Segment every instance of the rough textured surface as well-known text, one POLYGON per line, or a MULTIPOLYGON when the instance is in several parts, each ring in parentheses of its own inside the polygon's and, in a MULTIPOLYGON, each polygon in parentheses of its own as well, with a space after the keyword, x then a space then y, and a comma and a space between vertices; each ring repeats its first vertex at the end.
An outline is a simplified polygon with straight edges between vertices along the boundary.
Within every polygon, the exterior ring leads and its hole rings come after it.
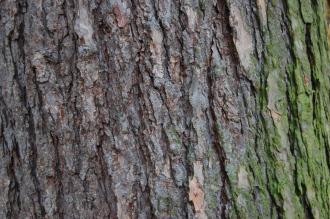
POLYGON ((330 104, 329 63, 325 0, 0 0, 0 218, 327 218, 330 214, 330 104))

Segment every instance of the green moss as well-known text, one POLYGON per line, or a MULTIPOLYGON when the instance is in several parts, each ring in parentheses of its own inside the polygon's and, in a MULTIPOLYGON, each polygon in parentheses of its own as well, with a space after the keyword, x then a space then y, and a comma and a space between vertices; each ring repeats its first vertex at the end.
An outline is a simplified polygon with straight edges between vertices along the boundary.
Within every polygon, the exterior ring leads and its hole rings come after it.
POLYGON ((218 129, 221 137, 226 143, 221 144, 230 161, 226 168, 230 181, 232 198, 236 208, 229 214, 235 218, 304 218, 306 209, 312 213, 313 217, 327 218, 330 213, 330 201, 328 193, 330 189, 330 177, 327 160, 330 149, 329 123, 330 113, 330 71, 326 26, 323 1, 299 0, 273 0, 267 6, 267 28, 263 28, 262 35, 264 46, 264 57, 259 70, 258 66, 259 61, 255 57, 251 59, 254 66, 248 74, 249 78, 253 78, 253 74, 261 76, 256 93, 258 100, 256 108, 260 111, 255 129, 257 130, 256 144, 251 143, 248 147, 245 155, 237 166, 229 157, 235 150, 226 137, 226 133, 220 125, 218 129), (248 173, 250 185, 249 190, 238 188, 237 173, 239 165, 244 165, 248 173))
POLYGON ((209 215, 214 215, 219 205, 219 201, 217 196, 219 193, 219 185, 221 177, 220 174, 215 172, 216 173, 210 173, 209 175, 205 180, 205 199, 207 204, 206 213, 209 213, 209 215))
POLYGON ((171 197, 162 197, 158 199, 158 209, 162 212, 161 214, 162 216, 165 212, 166 215, 169 214, 169 216, 175 216, 176 214, 175 207, 173 201, 171 197))
POLYGON ((312 0, 301 0, 300 3, 301 1, 301 5, 300 7, 303 18, 305 23, 312 23, 313 21, 313 12, 312 5, 313 5, 311 1, 312 0))

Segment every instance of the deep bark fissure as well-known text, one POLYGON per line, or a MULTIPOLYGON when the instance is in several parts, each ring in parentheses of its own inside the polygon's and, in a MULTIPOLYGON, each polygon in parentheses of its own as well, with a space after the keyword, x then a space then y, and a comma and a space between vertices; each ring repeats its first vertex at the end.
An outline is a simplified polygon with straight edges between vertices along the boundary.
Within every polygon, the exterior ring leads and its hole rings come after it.
POLYGON ((10 162, 8 166, 7 165, 7 170, 10 180, 8 195, 9 204, 9 209, 7 212, 6 217, 10 218, 17 217, 18 217, 19 213, 21 209, 20 194, 20 187, 19 182, 16 176, 16 171, 15 169, 17 165, 15 160, 19 160, 20 158, 18 151, 18 145, 15 139, 13 139, 13 141, 14 147, 12 152, 11 153, 10 162))
POLYGON ((59 144, 59 140, 57 136, 52 133, 50 133, 52 141, 52 145, 53 143, 55 154, 54 152, 55 158, 55 162, 54 166, 55 172, 54 180, 56 184, 57 189, 56 200, 56 207, 60 218, 63 218, 62 206, 63 204, 63 193, 62 174, 62 170, 60 160, 60 155, 59 150, 61 149, 59 144))

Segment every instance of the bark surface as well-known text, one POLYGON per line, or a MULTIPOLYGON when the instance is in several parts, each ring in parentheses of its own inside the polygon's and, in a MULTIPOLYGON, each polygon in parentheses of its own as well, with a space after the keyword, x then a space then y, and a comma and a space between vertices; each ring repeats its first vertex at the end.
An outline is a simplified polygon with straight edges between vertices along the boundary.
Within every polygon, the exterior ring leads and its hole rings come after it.
POLYGON ((329 59, 325 0, 0 0, 0 218, 251 218, 328 218, 330 214, 330 108, 329 59))

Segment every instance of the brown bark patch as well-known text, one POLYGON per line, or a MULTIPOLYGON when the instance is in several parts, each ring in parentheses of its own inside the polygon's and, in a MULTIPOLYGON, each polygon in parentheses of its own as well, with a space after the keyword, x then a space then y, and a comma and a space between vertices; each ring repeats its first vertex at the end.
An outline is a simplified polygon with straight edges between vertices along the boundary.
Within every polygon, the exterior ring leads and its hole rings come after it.
POLYGON ((118 27, 122 28, 125 27, 128 22, 127 18, 126 18, 125 14, 123 14, 118 5, 116 5, 113 10, 114 14, 115 14, 118 27))
POLYGON ((204 192, 202 188, 202 186, 198 181, 196 177, 193 177, 189 184, 189 200, 192 201, 195 209, 197 218, 207 218, 204 209, 204 192))

